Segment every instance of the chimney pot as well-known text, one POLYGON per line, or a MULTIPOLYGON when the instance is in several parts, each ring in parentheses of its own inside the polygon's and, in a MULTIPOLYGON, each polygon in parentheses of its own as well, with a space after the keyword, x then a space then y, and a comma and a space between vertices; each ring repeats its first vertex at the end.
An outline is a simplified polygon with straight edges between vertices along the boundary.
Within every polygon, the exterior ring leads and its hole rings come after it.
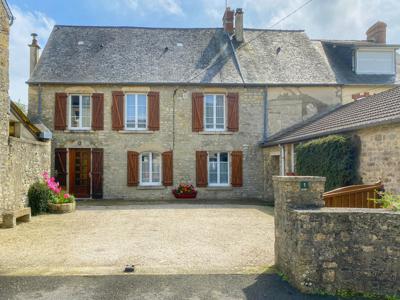
POLYGON ((32 41, 30 45, 28 45, 30 48, 30 74, 31 76, 33 72, 39 59, 39 53, 40 47, 37 40, 37 36, 39 36, 35 33, 33 33, 31 34, 32 38, 32 41))
POLYGON ((233 34, 234 30, 234 11, 229 7, 227 7, 224 14, 223 19, 223 23, 224 31, 229 34, 233 34))
POLYGON ((386 44, 386 36, 387 24, 383 22, 379 21, 378 21, 368 29, 366 33, 368 42, 369 41, 372 41, 376 43, 379 43, 386 44))
POLYGON ((235 37, 237 41, 237 42, 241 43, 244 41, 244 37, 243 18, 243 12, 242 8, 238 8, 237 10, 236 8, 235 19, 235 37))

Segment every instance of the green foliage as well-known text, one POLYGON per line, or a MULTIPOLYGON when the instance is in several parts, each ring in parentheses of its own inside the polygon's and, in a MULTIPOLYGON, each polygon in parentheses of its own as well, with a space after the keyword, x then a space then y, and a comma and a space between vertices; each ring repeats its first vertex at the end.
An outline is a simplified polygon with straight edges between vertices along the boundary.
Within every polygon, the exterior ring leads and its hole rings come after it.
POLYGON ((296 166, 298 175, 309 176, 321 176, 326 177, 326 190, 331 190, 336 188, 350 185, 358 183, 356 152, 356 148, 349 137, 333 135, 301 144, 296 147, 296 166))
POLYGON ((394 195, 388 192, 376 191, 376 192, 379 196, 379 198, 377 199, 370 199, 368 200, 373 201, 378 204, 381 204, 383 208, 392 209, 390 210, 396 211, 400 211, 400 195, 394 195))
POLYGON ((37 215, 48 211, 48 202, 51 196, 51 192, 45 184, 41 182, 37 182, 33 184, 32 184, 29 189, 28 194, 29 205, 31 208, 32 215, 37 215))

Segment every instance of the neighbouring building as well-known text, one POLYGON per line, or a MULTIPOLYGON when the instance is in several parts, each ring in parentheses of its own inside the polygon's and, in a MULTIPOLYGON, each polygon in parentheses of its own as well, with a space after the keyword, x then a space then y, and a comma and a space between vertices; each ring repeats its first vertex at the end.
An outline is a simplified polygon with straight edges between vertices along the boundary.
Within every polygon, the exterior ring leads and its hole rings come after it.
POLYGON ((280 164, 280 174, 296 172, 295 146, 299 143, 334 134, 343 134, 351 137, 357 150, 359 160, 358 167, 359 175, 364 183, 372 183, 382 180, 386 190, 392 193, 400 194, 400 175, 398 171, 400 166, 400 86, 393 89, 370 96, 336 108, 329 112, 319 115, 276 134, 267 139, 264 144, 266 154, 271 151, 281 151, 282 157, 280 164))
POLYGON ((48 140, 52 137, 43 125, 34 125, 18 107, 18 106, 9 100, 8 92, 9 86, 9 30, 14 18, 5 0, 1 0, 0 3, 0 218, 3 211, 17 209, 27 205, 27 192, 30 185, 39 178, 42 172, 50 169, 50 154, 51 144, 48 140))
POLYGON ((197 187, 199 199, 272 199, 272 188, 263 180, 274 167, 265 167, 263 150, 260 145, 268 136, 297 123, 368 93, 373 93, 390 88, 399 83, 395 65, 396 45, 385 44, 386 24, 378 22, 369 30, 368 41, 330 41, 310 40, 304 32, 299 30, 264 30, 243 28, 243 11, 227 8, 223 18, 223 28, 169 28, 55 26, 39 60, 39 46, 34 38, 31 47, 31 76, 29 80, 29 116, 42 122, 53 131, 52 154, 52 168, 59 181, 71 192, 81 198, 136 199, 156 200, 173 198, 171 190, 181 182, 192 182, 197 187), (385 66, 375 63, 376 58, 383 61, 385 66))

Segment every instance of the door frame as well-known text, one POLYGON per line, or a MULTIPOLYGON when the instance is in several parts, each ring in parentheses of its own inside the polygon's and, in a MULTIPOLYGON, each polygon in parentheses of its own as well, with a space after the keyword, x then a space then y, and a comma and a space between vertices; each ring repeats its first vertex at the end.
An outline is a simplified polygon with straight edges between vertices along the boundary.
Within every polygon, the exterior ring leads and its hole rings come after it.
POLYGON ((90 199, 92 195, 92 173, 91 175, 92 169, 92 149, 90 148, 68 148, 68 191, 72 194, 73 194, 79 199, 90 199), (89 165, 88 163, 89 169, 88 175, 89 181, 89 189, 87 197, 86 195, 85 195, 81 197, 77 195, 76 194, 76 192, 71 190, 72 185, 71 183, 74 179, 72 175, 76 174, 75 173, 74 169, 75 165, 75 161, 72 157, 73 153, 77 152, 78 151, 84 151, 89 153, 89 165))

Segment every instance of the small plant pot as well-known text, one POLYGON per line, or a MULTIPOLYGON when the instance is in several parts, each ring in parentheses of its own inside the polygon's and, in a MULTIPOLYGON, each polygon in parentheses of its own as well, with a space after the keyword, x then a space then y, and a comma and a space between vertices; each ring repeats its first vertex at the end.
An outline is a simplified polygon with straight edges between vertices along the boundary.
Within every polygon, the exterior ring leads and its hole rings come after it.
POLYGON ((189 194, 180 194, 175 192, 177 191, 173 191, 173 193, 175 197, 175 198, 180 199, 192 199, 196 198, 197 194, 197 191, 194 192, 189 194))
POLYGON ((58 214, 70 213, 75 211, 76 207, 76 202, 74 201, 70 203, 56 204, 52 203, 48 203, 49 212, 51 213, 58 214))

